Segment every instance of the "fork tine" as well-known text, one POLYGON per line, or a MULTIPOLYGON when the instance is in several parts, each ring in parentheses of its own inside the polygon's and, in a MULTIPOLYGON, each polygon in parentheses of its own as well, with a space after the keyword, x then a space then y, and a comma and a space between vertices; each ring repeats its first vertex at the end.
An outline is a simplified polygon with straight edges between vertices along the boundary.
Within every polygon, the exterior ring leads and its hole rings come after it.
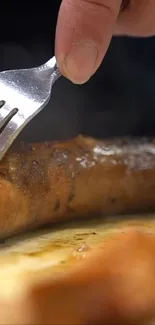
POLYGON ((52 87, 55 82, 61 75, 58 68, 55 57, 54 57, 41 66, 28 69, 13 70, 9 70, 0 72, 0 96, 3 95, 2 98, 7 99, 6 102, 0 101, 0 161, 15 139, 28 122, 35 116, 46 106, 50 99, 51 95, 51 91, 52 87))
POLYGON ((0 135, 0 160, 1 160, 9 148, 23 128, 24 128, 25 124, 19 113, 15 114, 5 127, 3 130, 0 135))
POLYGON ((2 100, 0 103, 0 129, 3 128, 3 127, 11 118, 12 117, 17 113, 18 109, 14 108, 14 109, 12 108, 4 102, 2 100))

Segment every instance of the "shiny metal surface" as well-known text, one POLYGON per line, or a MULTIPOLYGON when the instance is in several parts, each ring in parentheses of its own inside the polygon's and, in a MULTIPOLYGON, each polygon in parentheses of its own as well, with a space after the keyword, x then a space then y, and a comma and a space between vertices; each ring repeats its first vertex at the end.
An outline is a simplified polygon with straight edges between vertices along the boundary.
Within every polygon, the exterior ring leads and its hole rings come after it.
POLYGON ((24 69, 0 72, 0 131, 2 131, 0 134, 0 161, 8 149, 13 142, 21 131, 31 119, 37 115, 47 104, 50 98, 51 92, 52 87, 55 81, 60 77, 60 73, 58 69, 55 56, 48 61, 44 64, 38 67, 30 69, 24 69))

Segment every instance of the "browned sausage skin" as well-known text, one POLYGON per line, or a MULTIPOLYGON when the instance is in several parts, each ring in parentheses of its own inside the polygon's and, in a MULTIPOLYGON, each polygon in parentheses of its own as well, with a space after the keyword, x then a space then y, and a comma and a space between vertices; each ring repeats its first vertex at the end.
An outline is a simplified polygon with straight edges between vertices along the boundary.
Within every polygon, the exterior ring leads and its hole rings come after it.
POLYGON ((42 277, 42 283, 33 279, 33 287, 30 297, 32 304, 37 306, 33 324, 58 324, 70 324, 91 325, 95 324, 102 325, 111 325, 115 324, 120 325, 144 325, 153 325, 155 320, 155 263, 154 259, 155 249, 155 239, 154 234, 127 228, 124 232, 120 232, 109 237, 100 248, 90 252, 83 262, 72 269, 72 271, 60 276, 59 271, 54 277, 50 276, 48 281, 48 275, 42 277))
MULTIPOLYGON (((64 264, 59 265, 55 270, 49 264, 42 268, 40 263, 36 262, 37 268, 30 267, 35 265, 35 257, 29 260, 25 260, 25 270, 19 271, 20 265, 15 258, 13 264, 16 271, 11 277, 6 268, 1 274, 0 309, 0 324, 21 324, 72 325, 91 325, 95 324, 100 325, 151 325, 155 324, 155 242, 154 229, 150 232, 143 230, 125 227, 127 228, 112 234, 105 239, 101 245, 87 252, 82 259, 76 258, 72 260, 66 259, 64 264), (17 290, 9 290, 9 285, 13 286, 17 290), (26 265, 29 265, 28 271, 26 265), (5 279, 5 285, 2 284, 5 279), (10 293, 6 296, 6 292, 10 293)), ((10 264, 12 263, 11 255, 9 256, 10 264)))
POLYGON ((16 150, 12 148, 0 164, 0 237, 2 238, 27 229, 34 229, 41 225, 74 218, 82 218, 94 215, 98 216, 103 215, 144 211, 151 210, 155 210, 155 144, 153 140, 140 140, 130 141, 126 140, 102 141, 80 137, 69 141, 27 145, 22 145, 16 150))

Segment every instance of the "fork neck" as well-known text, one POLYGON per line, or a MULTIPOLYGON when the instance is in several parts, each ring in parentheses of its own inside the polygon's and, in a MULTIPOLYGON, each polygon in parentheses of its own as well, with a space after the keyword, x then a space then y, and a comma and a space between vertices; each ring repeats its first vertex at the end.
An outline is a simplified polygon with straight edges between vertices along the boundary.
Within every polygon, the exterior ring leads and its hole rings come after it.
POLYGON ((54 69, 54 71, 56 66, 57 68, 57 64, 55 56, 50 59, 43 65, 45 69, 54 69))
POLYGON ((44 64, 41 66, 43 70, 50 70, 53 75, 54 72, 55 78, 56 79, 58 79, 61 75, 60 71, 59 71, 55 56, 53 57, 44 64))

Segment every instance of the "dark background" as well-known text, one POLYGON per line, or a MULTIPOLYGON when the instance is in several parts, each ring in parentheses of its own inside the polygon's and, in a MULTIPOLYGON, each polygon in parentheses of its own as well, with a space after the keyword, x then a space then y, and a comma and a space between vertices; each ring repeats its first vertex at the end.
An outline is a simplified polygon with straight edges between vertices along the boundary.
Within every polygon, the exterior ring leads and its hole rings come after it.
MULTIPOLYGON (((101 67, 93 78, 86 84, 82 86, 76 86, 62 77, 53 88, 51 100, 49 104, 24 130, 19 138, 29 141, 69 138, 79 133, 98 137, 127 136, 125 135, 138 136, 155 136, 155 38, 145 39, 119 39, 114 38, 104 61, 101 67)), ((54 40, 56 23, 60 0, 52 0, 39 3, 19 3, 16 1, 1 1, 0 22, 0 69, 21 68, 32 67, 43 63, 51 57, 54 53, 54 40)))

